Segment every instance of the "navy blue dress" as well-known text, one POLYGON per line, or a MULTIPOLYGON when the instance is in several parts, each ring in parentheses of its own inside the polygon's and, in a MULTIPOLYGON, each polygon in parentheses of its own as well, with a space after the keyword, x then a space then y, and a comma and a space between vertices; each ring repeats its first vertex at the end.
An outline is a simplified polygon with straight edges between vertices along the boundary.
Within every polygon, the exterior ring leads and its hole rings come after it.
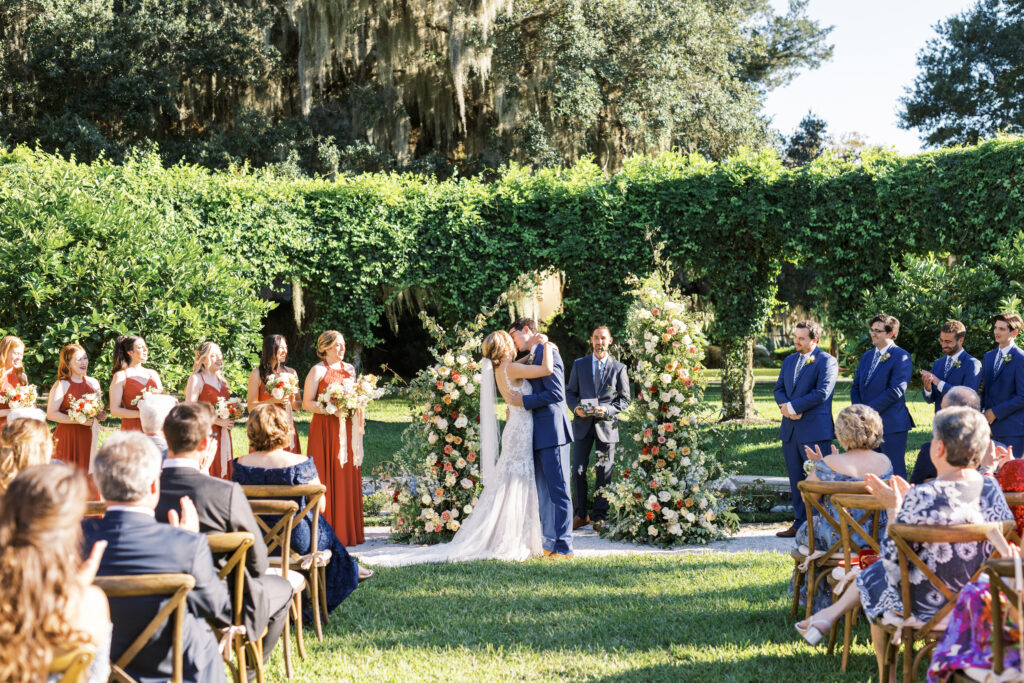
MULTIPOLYGON (((333 556, 326 568, 326 583, 325 590, 328 611, 333 611, 358 585, 358 565, 342 545, 326 519, 321 514, 318 524, 317 550, 331 550, 333 556)), ((308 458, 299 464, 284 468, 267 468, 247 466, 235 461, 231 479, 242 485, 274 485, 293 486, 307 483, 317 478, 318 473, 312 458, 308 458)), ((309 554, 311 546, 312 515, 317 513, 311 509, 304 519, 294 527, 291 539, 291 550, 301 554, 309 554)), ((305 505, 304 499, 295 499, 301 507, 305 505)))

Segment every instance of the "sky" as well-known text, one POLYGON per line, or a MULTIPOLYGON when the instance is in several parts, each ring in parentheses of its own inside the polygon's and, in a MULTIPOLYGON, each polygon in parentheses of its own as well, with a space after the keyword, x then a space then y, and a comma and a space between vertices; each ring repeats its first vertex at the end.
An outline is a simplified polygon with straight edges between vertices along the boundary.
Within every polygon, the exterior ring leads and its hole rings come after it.
MULTIPOLYGON (((858 131, 870 144, 896 148, 900 153, 912 153, 923 149, 917 131, 899 129, 897 115, 899 101, 918 73, 915 56, 935 35, 935 24, 974 5, 976 0, 860 0, 854 3, 835 0, 809 0, 807 15, 825 26, 835 26, 828 39, 834 46, 833 58, 815 70, 804 70, 788 85, 772 91, 766 98, 765 112, 783 135, 790 136, 810 109, 828 124, 828 133, 836 137, 858 131)), ((788 0, 770 0, 778 13, 788 9, 788 0)))

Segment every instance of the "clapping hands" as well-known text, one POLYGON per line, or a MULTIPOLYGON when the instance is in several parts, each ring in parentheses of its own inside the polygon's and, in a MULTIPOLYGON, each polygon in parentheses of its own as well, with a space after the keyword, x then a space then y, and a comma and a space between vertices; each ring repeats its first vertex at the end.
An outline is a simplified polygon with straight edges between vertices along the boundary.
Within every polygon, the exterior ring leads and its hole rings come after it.
POLYGON ((865 483, 868 491, 878 503, 884 506, 889 510, 895 511, 899 509, 906 494, 912 485, 900 476, 892 476, 888 483, 872 473, 865 475, 865 483))
MULTIPOLYGON (((806 456, 808 459, 813 461, 822 460, 824 456, 821 451, 819 445, 815 444, 813 451, 810 446, 804 446, 806 456)), ((838 455, 840 450, 832 443, 831 448, 830 455, 838 455)))
POLYGON ((168 511, 168 522, 171 526, 196 533, 199 533, 199 519, 197 510, 193 502, 187 495, 180 498, 181 512, 180 516, 174 509, 168 511))

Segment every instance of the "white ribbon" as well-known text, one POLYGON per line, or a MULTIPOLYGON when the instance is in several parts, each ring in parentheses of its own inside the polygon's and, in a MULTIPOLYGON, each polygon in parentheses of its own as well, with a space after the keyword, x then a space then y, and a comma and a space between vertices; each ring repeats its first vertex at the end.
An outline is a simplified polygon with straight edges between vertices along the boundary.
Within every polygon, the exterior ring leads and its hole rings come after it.
POLYGON ((353 463, 354 467, 360 467, 364 458, 363 437, 365 433, 365 410, 361 408, 354 412, 351 417, 343 419, 338 413, 335 417, 339 420, 339 452, 338 457, 340 465, 343 466, 348 462, 346 421, 353 420, 352 430, 353 434, 352 444, 353 450, 353 463))
POLYGON ((838 566, 833 569, 831 574, 833 579, 837 581, 832 590, 834 596, 839 596, 847 588, 850 583, 854 581, 861 571, 861 568, 858 564, 847 570, 843 566, 838 566))
POLYGON ((232 655, 232 642, 236 636, 246 637, 247 631, 245 627, 240 625, 232 625, 223 629, 219 643, 219 649, 223 659, 226 663, 230 663, 232 655))
POLYGON ((89 458, 88 473, 93 475, 94 471, 94 462, 98 449, 98 439, 100 428, 98 419, 94 418, 91 428, 91 441, 89 458))
POLYGON ((894 626, 896 630, 891 640, 892 644, 897 647, 902 643, 902 629, 907 628, 919 629, 925 625, 920 619, 912 615, 908 618, 904 618, 891 611, 888 611, 883 614, 881 621, 882 625, 894 626))
POLYGON ((330 562, 332 558, 332 550, 319 550, 301 557, 300 566, 302 570, 307 571, 313 566, 320 567, 326 567, 330 562))
POLYGON ((813 561, 826 555, 826 551, 818 550, 808 554, 799 566, 799 570, 802 572, 808 572, 810 565, 813 561))
POLYGON ((220 464, 220 470, 222 478, 226 477, 228 466, 233 456, 229 429, 224 427, 218 427, 220 435, 219 442, 220 464))

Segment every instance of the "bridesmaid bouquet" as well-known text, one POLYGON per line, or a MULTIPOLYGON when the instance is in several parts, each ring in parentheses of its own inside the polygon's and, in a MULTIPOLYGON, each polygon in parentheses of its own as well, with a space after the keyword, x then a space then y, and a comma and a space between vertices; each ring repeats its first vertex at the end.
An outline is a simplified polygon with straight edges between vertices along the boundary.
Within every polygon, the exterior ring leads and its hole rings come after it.
POLYGON ((36 385, 24 385, 10 388, 3 395, 6 402, 11 409, 34 407, 38 397, 36 385))
POLYGON ((287 399, 297 395, 299 391, 298 378, 294 375, 289 373, 271 374, 266 378, 265 385, 267 391, 273 398, 278 400, 287 399))
POLYGON ((142 390, 139 395, 132 399, 130 403, 131 406, 136 407, 140 402, 145 400, 154 395, 160 393, 157 389, 149 387, 142 390))
POLYGON ((104 406, 101 395, 97 391, 72 400, 67 412, 69 418, 73 421, 79 424, 83 424, 96 417, 100 414, 104 406))
POLYGON ((247 405, 236 397, 226 398, 221 396, 218 400, 215 406, 216 415, 219 419, 236 420, 241 417, 247 405))
POLYGON ((327 415, 337 415, 341 419, 346 419, 358 410, 366 407, 370 402, 383 396, 386 390, 377 386, 378 378, 371 374, 342 380, 331 384, 317 398, 317 404, 327 415))

